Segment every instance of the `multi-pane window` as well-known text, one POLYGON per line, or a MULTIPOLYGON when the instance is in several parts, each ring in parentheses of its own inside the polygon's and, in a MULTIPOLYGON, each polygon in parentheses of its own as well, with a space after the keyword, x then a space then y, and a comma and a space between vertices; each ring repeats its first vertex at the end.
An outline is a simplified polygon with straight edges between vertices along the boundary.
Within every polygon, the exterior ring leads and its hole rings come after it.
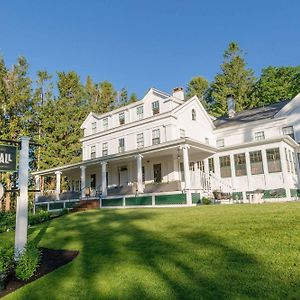
POLYGON ((152 109, 153 115, 158 114, 160 112, 159 105, 159 101, 156 101, 152 102, 152 109))
POLYGON ((196 113, 195 109, 192 109, 192 120, 195 121, 196 121, 196 113))
POLYGON ((136 108, 137 120, 139 120, 143 119, 143 106, 139 106, 136 108))
POLYGON ((94 145, 95 146, 91 146, 91 159, 96 158, 96 146, 94 145))
POLYGON ((107 130, 108 128, 108 118, 104 118, 102 121, 103 130, 107 130))
POLYGON ((108 143, 106 142, 102 144, 102 156, 107 156, 108 154, 108 143))
POLYGON ((119 124, 121 125, 125 124, 125 113, 123 112, 119 114, 119 124))
POLYGON ((230 157, 229 155, 227 156, 223 156, 219 158, 220 164, 220 171, 221 177, 225 178, 226 177, 231 177, 231 168, 230 157))
POLYGON ((281 168, 280 155, 279 148, 274 148, 272 149, 267 149, 266 152, 267 157, 268 169, 269 173, 280 172, 281 172, 281 168))
POLYGON ((118 141, 119 147, 118 148, 118 152, 121 153, 125 151, 125 142, 124 138, 120 138, 118 141))
POLYGON ((246 164, 245 152, 240 154, 235 154, 234 156, 235 170, 236 176, 242 176, 247 175, 246 164))
POLYGON ((184 129, 180 129, 180 138, 185 138, 186 137, 185 134, 185 130, 184 129))
POLYGON ((208 161, 208 168, 210 173, 213 172, 211 173, 215 173, 214 159, 213 158, 209 158, 208 161))
POLYGON ((295 140, 295 138, 293 126, 286 126, 288 127, 283 127, 282 130, 284 135, 288 135, 289 136, 293 139, 295 140))
POLYGON ((288 172, 291 172, 289 158, 288 151, 285 147, 285 155, 287 168, 288 172))
POLYGON ((155 145, 160 143, 160 130, 158 129, 156 129, 152 131, 152 144, 155 145))
POLYGON ((294 168, 296 174, 297 171, 297 160, 295 152, 292 152, 293 158, 294 168))
POLYGON ((224 139, 218 139, 216 142, 216 146, 219 147, 224 147, 225 146, 224 141, 224 139))
POLYGON ((204 172, 205 171, 204 162, 202 159, 201 161, 197 161, 197 169, 198 169, 202 172, 204 172))
POLYGON ((139 148, 143 148, 144 146, 144 134, 142 133, 138 134, 137 135, 137 146, 138 150, 139 148))
POLYGON ((190 162, 189 165, 189 170, 191 171, 195 171, 195 166, 194 162, 190 162))
POLYGON ((260 132, 255 132, 254 135, 254 140, 256 141, 260 140, 264 140, 265 138, 264 131, 258 131, 260 132))
POLYGON ((92 134, 95 134, 97 129, 97 125, 96 122, 92 122, 91 126, 92 125, 91 129, 92 127, 92 134))
POLYGON ((260 150, 258 151, 249 152, 250 160, 251 173, 252 175, 263 174, 264 172, 263 166, 262 155, 261 151, 260 150))

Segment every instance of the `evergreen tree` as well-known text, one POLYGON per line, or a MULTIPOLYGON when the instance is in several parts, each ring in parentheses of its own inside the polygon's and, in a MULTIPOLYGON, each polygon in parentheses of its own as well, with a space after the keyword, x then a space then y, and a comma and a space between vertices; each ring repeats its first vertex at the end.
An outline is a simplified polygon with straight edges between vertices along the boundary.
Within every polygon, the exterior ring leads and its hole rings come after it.
POLYGON ((269 67, 264 69, 263 68, 262 73, 260 78, 255 85, 254 92, 254 96, 255 102, 251 103, 253 107, 257 107, 274 103, 282 100, 283 99, 291 99, 297 95, 300 91, 300 66, 294 67, 273 67, 269 67))
POLYGON ((189 99, 190 98, 193 96, 197 96, 205 108, 208 106, 204 96, 207 91, 209 85, 207 80, 204 77, 198 76, 191 79, 191 80, 188 84, 186 91, 186 95, 189 99))
POLYGON ((214 82, 211 84, 209 94, 213 103, 211 107, 211 113, 217 116, 225 115, 227 112, 226 96, 230 94, 234 96, 235 102, 235 107, 236 111, 240 111, 251 106, 251 100, 250 96, 252 91, 255 80, 252 69, 246 69, 246 64, 243 52, 235 42, 231 42, 228 47, 228 48, 224 53, 224 61, 221 67, 221 72, 215 76, 214 82))
POLYGON ((99 83, 100 100, 99 107, 99 113, 104 113, 108 112, 113 109, 114 109, 114 105, 117 93, 116 92, 112 84, 113 83, 111 83, 107 81, 104 81, 99 83))
POLYGON ((132 93, 128 100, 128 104, 134 103, 138 101, 137 95, 134 93, 132 93))

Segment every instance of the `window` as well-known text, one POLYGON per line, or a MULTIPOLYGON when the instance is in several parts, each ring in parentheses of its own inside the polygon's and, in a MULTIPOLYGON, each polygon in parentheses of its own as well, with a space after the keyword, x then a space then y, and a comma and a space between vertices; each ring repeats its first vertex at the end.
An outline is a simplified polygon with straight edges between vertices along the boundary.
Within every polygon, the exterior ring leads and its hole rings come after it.
POLYGON ((91 146, 91 159, 96 158, 96 146, 91 146))
POLYGON ((285 147, 285 154, 287 167, 287 171, 290 172, 291 172, 289 159, 288 152, 288 151, 285 147))
POLYGON ((224 139, 218 139, 216 142, 216 146, 219 147, 224 147, 225 143, 224 145, 224 139))
POLYGON ((91 126, 92 124, 92 134, 95 134, 96 132, 97 127, 95 126, 97 126, 96 122, 92 122, 91 126))
POLYGON ((189 170, 191 171, 195 171, 195 166, 194 162, 190 162, 189 165, 189 170))
POLYGON ((143 119, 143 106, 139 106, 138 108, 137 106, 136 112, 137 116, 137 120, 139 120, 143 119))
POLYGON ((207 136, 205 139, 205 143, 209 145, 209 138, 207 136))
POLYGON ((119 114, 119 125, 121 125, 125 124, 125 113, 123 112, 119 114))
POLYGON ((160 112, 159 109, 159 101, 154 101, 156 102, 152 102, 152 109, 153 115, 158 114, 160 112))
POLYGON ((108 143, 106 142, 102 144, 102 156, 107 156, 108 154, 108 143))
POLYGON ((108 118, 104 118, 102 121, 103 130, 107 130, 108 128, 108 118))
POLYGON ((119 153, 123 153, 125 150, 125 142, 124 138, 120 138, 122 139, 119 139, 119 146, 118 151, 119 153))
POLYGON ((209 172, 215 173, 214 160, 213 158, 209 158, 208 161, 209 172))
POLYGON ((152 144, 155 145, 160 143, 160 130, 158 129, 154 130, 152 132, 152 144))
POLYGON ((137 146, 138 150, 139 148, 143 148, 144 146, 144 134, 142 133, 138 134, 137 135, 137 146))
POLYGON ((272 149, 267 149, 266 152, 267 157, 268 169, 269 173, 280 172, 281 172, 281 168, 280 155, 279 148, 274 148, 272 149))
POLYGON ((225 178, 226 177, 231 177, 231 170, 230 157, 229 155, 227 156, 223 156, 219 158, 220 162, 220 171, 221 177, 225 178))
POLYGON ((265 138, 264 131, 258 131, 260 132, 255 132, 254 135, 254 140, 256 141, 260 140, 264 140, 265 138))
POLYGON ((287 127, 283 127, 282 130, 284 135, 288 135, 289 136, 293 139, 295 140, 294 132, 293 127, 294 126, 289 126, 287 127))
POLYGON ((197 164, 197 170, 198 168, 201 172, 205 172, 204 161, 202 160, 200 161, 198 161, 197 164))
POLYGON ((184 138, 187 136, 185 134, 185 130, 184 129, 180 129, 180 138, 184 138))
POLYGON ((236 176, 243 176, 247 175, 246 164, 245 152, 240 154, 235 154, 234 156, 235 168, 236 176))
POLYGON ((252 151, 254 152, 249 152, 250 160, 251 173, 252 175, 263 174, 264 172, 262 159, 262 155, 261 151, 252 151))
POLYGON ((192 120, 195 121, 196 121, 196 113, 195 109, 192 109, 192 120))
POLYGON ((293 173, 295 173, 295 170, 293 160, 292 154, 291 150, 288 150, 289 154, 289 158, 291 171, 293 173))

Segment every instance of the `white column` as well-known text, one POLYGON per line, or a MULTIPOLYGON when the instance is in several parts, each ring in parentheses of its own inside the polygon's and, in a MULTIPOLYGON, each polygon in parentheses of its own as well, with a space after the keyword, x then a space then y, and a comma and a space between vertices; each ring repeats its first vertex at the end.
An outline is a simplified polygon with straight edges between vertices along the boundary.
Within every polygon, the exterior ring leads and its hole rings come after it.
POLYGON ((245 151, 246 165, 247 176, 248 182, 248 187, 251 192, 253 189, 252 177, 251 173, 251 169, 250 156, 249 151, 245 151))
POLYGON ((191 188, 190 173, 189 166, 189 162, 188 151, 189 147, 188 145, 184 145, 183 147, 182 145, 183 157, 184 172, 185 184, 185 189, 189 189, 191 188))
POLYGON ((17 197, 16 219, 15 238, 15 259, 17 259, 22 253, 27 242, 28 213, 28 180, 29 174, 28 176, 29 164, 29 143, 30 137, 21 137, 21 145, 19 165, 19 180, 20 196, 17 197))
POLYGON ((61 192, 61 176, 62 172, 61 171, 57 171, 55 172, 56 178, 56 196, 57 200, 59 200, 59 196, 61 192))
POLYGON ((270 189, 269 178, 268 164, 267 162, 266 149, 264 148, 261 150, 262 154, 262 159, 264 172, 265 180, 265 189, 270 189))
MULTIPOLYGON (((40 175, 35 175, 35 190, 40 190, 41 183, 40 179, 40 175)), ((35 192, 35 203, 38 202, 38 198, 40 194, 40 192, 35 192)))
POLYGON ((107 183, 106 178, 107 162, 105 161, 106 162, 101 162, 101 170, 102 186, 102 196, 107 196, 107 183))
POLYGON ((143 155, 139 154, 137 155, 136 156, 137 175, 137 189, 138 193, 143 193, 143 186, 142 169, 142 156, 143 155))
POLYGON ((179 162, 178 157, 177 155, 173 155, 173 179, 171 180, 178 181, 180 180, 179 162))
POLYGON ((82 166, 80 167, 81 171, 81 198, 84 198, 85 197, 86 183, 86 166, 82 166))
POLYGON ((290 189, 291 187, 291 175, 288 171, 287 163, 288 165, 288 163, 286 159, 285 148, 283 143, 282 142, 279 148, 281 165, 283 180, 283 184, 286 191, 286 196, 289 200, 291 197, 290 189))
POLYGON ((233 191, 236 191, 236 184, 235 180, 236 182, 235 177, 236 177, 235 170, 234 155, 232 154, 230 154, 230 159, 231 171, 232 181, 232 185, 233 191))

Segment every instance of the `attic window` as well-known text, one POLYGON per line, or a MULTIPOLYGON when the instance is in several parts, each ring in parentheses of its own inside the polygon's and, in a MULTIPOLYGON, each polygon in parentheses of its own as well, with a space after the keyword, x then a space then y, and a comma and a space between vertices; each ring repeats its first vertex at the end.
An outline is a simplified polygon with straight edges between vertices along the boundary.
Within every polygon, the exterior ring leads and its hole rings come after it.
POLYGON ((293 139, 295 140, 294 129, 293 131, 293 126, 286 126, 288 127, 283 127, 282 130, 284 135, 288 135, 289 136, 293 139))
POLYGON ((125 113, 123 112, 119 114, 119 124, 121 125, 125 124, 125 113))
POLYGON ((103 130, 107 130, 108 128, 108 118, 105 118, 102 120, 103 130))
POLYGON ((152 102, 152 109, 153 115, 158 114, 159 114, 160 110, 159 112, 159 101, 154 101, 156 102, 152 102))
POLYGON ((92 124, 91 128, 92 126, 92 134, 95 134, 96 132, 97 126, 96 122, 92 122, 91 126, 92 124))
POLYGON ((192 109, 192 120, 195 121, 196 121, 196 113, 195 109, 192 109))

